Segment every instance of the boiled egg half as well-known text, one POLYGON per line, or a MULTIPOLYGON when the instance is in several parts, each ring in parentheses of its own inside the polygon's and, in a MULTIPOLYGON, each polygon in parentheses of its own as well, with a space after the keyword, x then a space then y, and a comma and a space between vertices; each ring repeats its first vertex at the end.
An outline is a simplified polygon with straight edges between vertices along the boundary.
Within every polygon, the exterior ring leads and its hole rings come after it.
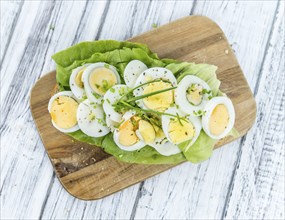
POLYGON ((157 126, 154 126, 155 132, 156 132, 156 136, 155 140, 151 143, 147 144, 149 145, 158 151, 161 155, 168 156, 176 154, 181 152, 177 145, 174 144, 169 141, 166 137, 162 129, 157 126))
POLYGON ((82 100, 80 99, 84 99, 86 96, 86 94, 84 88, 84 84, 82 80, 82 76, 84 71, 90 64, 83 64, 85 65, 76 68, 72 70, 72 72, 70 76, 69 83, 71 90, 76 98, 82 100))
POLYGON ((205 113, 205 114, 202 118, 202 123, 203 129, 209 137, 213 138, 214 139, 220 139, 224 137, 230 132, 234 125, 235 119, 235 114, 234 107, 231 100, 229 98, 225 97, 214 97, 207 103, 204 109, 205 113))
POLYGON ((102 62, 98 62, 90 65, 85 69, 82 76, 82 80, 84 84, 84 88, 87 96, 90 101, 99 104, 101 104, 103 96, 108 90, 110 88, 116 84, 120 84, 120 77, 115 67, 106 63, 102 62))
POLYGON ((51 97, 48 104, 48 110, 50 114, 52 119, 52 123, 55 128, 62 132, 68 133, 73 132, 77 130, 79 130, 79 125, 78 127, 76 115, 79 104, 76 98, 71 91, 64 91, 58 93, 51 97))
POLYGON ((199 118, 200 117, 188 116, 183 116, 183 113, 179 112, 181 111, 175 107, 171 107, 165 112, 174 116, 163 115, 162 118, 162 127, 165 135, 170 142, 174 144, 179 144, 185 141, 187 141, 191 140, 190 144, 187 146, 189 147, 196 141, 200 134, 201 128, 202 130, 201 122, 199 118), (178 120, 178 114, 180 118, 178 120), (176 115, 177 115, 177 117, 173 117, 176 115))
POLYGON ((146 145, 144 141, 143 141, 138 137, 136 132, 139 128, 139 122, 141 118, 137 116, 136 116, 135 112, 131 111, 129 111, 125 113, 123 117, 123 121, 118 128, 114 130, 113 137, 114 141, 119 148, 126 151, 133 151, 138 150, 142 148, 146 145))
MULTIPOLYGON (((154 67, 146 70, 140 74, 135 84, 135 88, 138 88, 133 91, 134 96, 138 97, 139 96, 148 95, 146 94, 154 93, 158 91, 170 89, 176 86, 177 82, 175 77, 171 71, 165 68, 158 67, 154 67)), ((172 90, 161 93, 153 95, 137 100, 136 102, 138 106, 144 109, 150 109, 158 111, 165 111, 174 101, 174 91, 172 90)))
POLYGON ((195 76, 191 75, 187 75, 180 81, 177 88, 175 92, 175 102, 184 113, 196 116, 199 116, 203 114, 203 110, 207 102, 208 102, 212 95, 211 90, 209 86, 206 82, 199 78, 195 76))

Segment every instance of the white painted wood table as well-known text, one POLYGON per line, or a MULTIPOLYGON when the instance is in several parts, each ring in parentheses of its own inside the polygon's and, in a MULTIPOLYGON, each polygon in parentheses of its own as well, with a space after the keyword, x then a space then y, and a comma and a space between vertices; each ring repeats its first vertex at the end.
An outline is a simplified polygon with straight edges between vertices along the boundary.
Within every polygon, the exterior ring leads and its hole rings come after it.
POLYGON ((197 1, 70 1, 1 1, 1 215, 1 219, 177 219, 285 219, 284 206, 284 102, 285 98, 284 87, 284 1, 197 1), (63 189, 55 175, 34 124, 29 107, 29 96, 32 85, 45 73, 55 68, 51 55, 76 43, 86 40, 109 39, 124 40, 154 28, 154 23, 158 26, 191 14, 208 16, 220 25, 229 39, 256 99, 258 111, 256 123, 246 136, 215 151, 212 158, 201 164, 197 165, 186 163, 108 197, 97 201, 81 201, 71 196, 63 189))

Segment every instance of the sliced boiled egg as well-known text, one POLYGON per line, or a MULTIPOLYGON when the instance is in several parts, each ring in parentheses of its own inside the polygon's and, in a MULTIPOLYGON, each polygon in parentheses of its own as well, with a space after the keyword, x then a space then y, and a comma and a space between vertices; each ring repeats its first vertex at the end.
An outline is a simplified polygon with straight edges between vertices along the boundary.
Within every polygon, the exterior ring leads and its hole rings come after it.
POLYGON ((224 137, 230 132, 234 125, 235 119, 235 114, 234 107, 231 100, 229 98, 225 97, 214 97, 207 103, 204 109, 205 113, 205 114, 202 118, 202 125, 204 130, 208 136, 214 139, 220 139, 224 137))
POLYGON ((82 76, 82 80, 84 84, 84 88, 87 96, 90 101, 99 104, 101 104, 103 96, 108 90, 110 88, 116 84, 120 84, 120 77, 115 67, 106 63, 102 62, 98 62, 90 65, 85 69, 82 76))
POLYGON ((79 128, 77 121, 76 114, 79 104, 76 98, 71 91, 64 91, 58 93, 51 97, 48 104, 48 110, 50 114, 52 119, 52 123, 55 128, 62 132, 68 133, 73 132, 80 129, 79 128))
POLYGON ((178 85, 176 90, 175 91, 175 102, 185 114, 191 114, 189 115, 199 116, 203 114, 203 111, 206 104, 208 102, 212 95, 211 90, 209 86, 206 82, 196 76, 188 75, 182 79, 178 85))
POLYGON ((71 77, 70 75, 69 83, 71 90, 76 98, 79 99, 84 99, 86 96, 84 88, 84 85, 82 80, 82 76, 84 71, 90 64, 83 64, 85 65, 76 68, 72 70, 71 77))
POLYGON ((181 152, 177 145, 171 143, 166 137, 162 129, 157 126, 154 126, 155 131, 156 133, 156 137, 153 143, 149 143, 149 145, 158 151, 161 155, 168 156, 176 154, 181 152))
POLYGON ((103 108, 108 118, 115 122, 120 122, 122 118, 123 113, 116 110, 114 106, 119 99, 130 90, 129 89, 126 85, 115 85, 108 90, 104 96, 104 99, 103 108))
POLYGON ((139 125, 140 117, 136 116, 134 112, 130 111, 129 111, 124 114, 123 118, 123 122, 120 124, 119 128, 115 129, 114 132, 113 137, 114 141, 120 149, 127 151, 133 151, 138 150, 142 148, 146 145, 144 141, 143 141, 137 136, 136 132, 139 128, 139 125))
MULTIPOLYGON (((154 93, 158 91, 165 90, 175 87, 177 83, 176 79, 171 71, 165 68, 158 67, 154 67, 146 70, 142 73, 140 75, 135 83, 135 87, 139 87, 133 91, 134 96, 138 97, 139 96, 150 94, 150 93, 154 93)), ((174 90, 169 90, 164 92, 153 95, 137 100, 136 102, 138 106, 144 109, 150 109, 160 111, 165 111, 174 101, 174 90)))
POLYGON ((190 144, 187 146, 189 147, 195 142, 200 134, 201 128, 202 128, 200 119, 198 117, 188 116, 184 116, 183 118, 183 114, 177 109, 178 108, 172 107, 165 112, 174 116, 163 115, 162 118, 162 128, 164 132, 165 135, 170 142, 174 144, 179 144, 185 141, 187 141, 191 140, 190 144), (179 115, 180 118, 174 117, 175 115, 179 115))
POLYGON ((79 105, 77 112, 77 117, 78 125, 82 132, 89 136, 94 137, 99 137, 104 136, 109 133, 110 130, 108 128, 104 118, 104 113, 103 109, 101 105, 92 103, 87 99, 82 102, 79 105))
POLYGON ((125 82, 128 87, 133 88, 137 79, 140 74, 148 68, 144 63, 138 60, 132 60, 132 61, 128 63, 124 71, 124 78, 125 82))
POLYGON ((112 133, 119 125, 119 123, 114 121, 108 117, 107 114, 105 119, 107 127, 109 128, 112 133))

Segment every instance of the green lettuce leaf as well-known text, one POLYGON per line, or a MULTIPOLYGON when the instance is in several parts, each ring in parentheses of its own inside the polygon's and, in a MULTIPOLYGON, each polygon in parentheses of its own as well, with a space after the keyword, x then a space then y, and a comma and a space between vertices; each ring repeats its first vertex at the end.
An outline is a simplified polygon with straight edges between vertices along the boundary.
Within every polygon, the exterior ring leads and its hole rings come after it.
POLYGON ((198 163, 207 160, 212 154, 214 147, 217 142, 217 140, 211 138, 202 130, 198 138, 193 145, 189 147, 189 145, 191 141, 186 141, 178 145, 178 146, 183 153, 187 160, 193 163, 198 163))
POLYGON ((126 151, 122 150, 117 146, 113 140, 113 135, 110 133, 105 137, 103 141, 102 146, 107 153, 111 154, 121 161, 130 163, 151 164, 175 164, 180 163, 186 160, 183 154, 181 153, 169 156, 164 156, 160 154, 153 148, 149 146, 145 146, 145 147, 138 151, 126 151))
POLYGON ((52 56, 53 60, 59 65, 63 67, 66 67, 72 65, 75 61, 79 61, 84 60, 89 58, 96 53, 104 53, 115 50, 124 48, 124 47, 132 49, 133 48, 139 48, 143 50, 152 58, 158 59, 157 55, 156 54, 151 52, 149 48, 146 45, 137 43, 125 42, 121 42, 113 40, 101 40, 99 41, 83 42, 70 47, 68 49, 61 51, 57 53, 52 56))

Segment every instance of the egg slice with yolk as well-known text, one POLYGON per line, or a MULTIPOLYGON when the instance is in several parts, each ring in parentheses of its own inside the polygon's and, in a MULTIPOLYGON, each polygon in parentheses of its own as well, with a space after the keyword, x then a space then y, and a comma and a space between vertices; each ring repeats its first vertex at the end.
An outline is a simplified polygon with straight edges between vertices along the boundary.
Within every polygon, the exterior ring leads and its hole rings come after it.
POLYGON ((230 132, 234 125, 235 118, 235 114, 234 107, 230 99, 226 97, 214 97, 209 101, 205 107, 204 112, 205 110, 205 114, 206 115, 202 116, 202 122, 203 128, 206 134, 212 138, 215 139, 220 139, 224 137, 230 132))
POLYGON ((113 137, 114 141, 119 148, 126 151, 133 151, 138 150, 142 148, 146 145, 144 141, 140 140, 141 139, 137 136, 136 131, 138 130, 140 117, 136 116, 134 111, 129 111, 124 114, 123 118, 123 122, 120 124, 119 128, 115 129, 114 132, 113 137))
POLYGON ((51 98, 48 104, 48 110, 51 116, 51 120, 54 127, 62 132, 69 133, 69 132, 73 132, 79 129, 76 117, 76 115, 79 104, 72 92, 68 91, 63 91, 65 92, 60 92, 51 97, 51 98))
POLYGON ((191 147, 197 139, 199 137, 201 129, 202 129, 201 122, 199 118, 200 117, 188 116, 184 115, 180 110, 175 107, 169 107, 171 108, 167 109, 166 113, 173 115, 177 115, 177 113, 180 117, 179 119, 176 117, 165 115, 162 116, 162 126, 164 133, 167 138, 171 143, 176 145, 186 141, 192 140, 191 141, 187 147, 191 147))
POLYGON ((97 104, 101 104, 102 102, 103 96, 108 90, 110 88, 116 84, 120 84, 120 77, 115 67, 106 63, 100 62, 89 65, 83 72, 82 79, 84 84, 84 88, 88 99, 92 102, 97 104))
MULTIPOLYGON (((150 68, 141 73, 138 78, 136 82, 134 88, 139 87, 133 91, 134 96, 136 97, 167 89, 177 86, 177 81, 175 77, 171 71, 165 68, 157 67, 153 67, 155 68, 150 68)), ((145 109, 150 109, 160 111, 165 111, 174 101, 174 90, 170 90, 162 93, 152 95, 138 100, 136 102, 139 107, 145 109)))
POLYGON ((156 134, 155 140, 151 143, 147 144, 152 147, 162 155, 166 156, 170 156, 181 152, 177 145, 174 144, 169 141, 166 137, 162 129, 162 128, 159 127, 154 125, 154 127, 156 134))
POLYGON ((208 84, 203 80, 196 76, 191 75, 187 75, 180 81, 175 92, 175 103, 179 106, 180 110, 186 114, 190 114, 192 116, 201 116, 203 113, 204 108, 207 103, 211 97, 212 93, 210 88, 208 84))
POLYGON ((69 79, 69 83, 71 90, 76 98, 80 100, 88 98, 86 96, 86 94, 84 88, 84 84, 82 80, 82 76, 84 71, 90 64, 85 64, 72 70, 72 72, 69 79))
MULTIPOLYGON (((173 90, 171 90, 151 96, 144 98, 143 101, 144 105, 149 109, 160 111, 165 111, 173 102, 174 93, 173 90)), ((172 85, 170 83, 162 81, 157 81, 159 82, 154 82, 147 85, 145 87, 142 94, 144 95, 155 92, 161 90, 167 89, 172 87, 172 85)))

